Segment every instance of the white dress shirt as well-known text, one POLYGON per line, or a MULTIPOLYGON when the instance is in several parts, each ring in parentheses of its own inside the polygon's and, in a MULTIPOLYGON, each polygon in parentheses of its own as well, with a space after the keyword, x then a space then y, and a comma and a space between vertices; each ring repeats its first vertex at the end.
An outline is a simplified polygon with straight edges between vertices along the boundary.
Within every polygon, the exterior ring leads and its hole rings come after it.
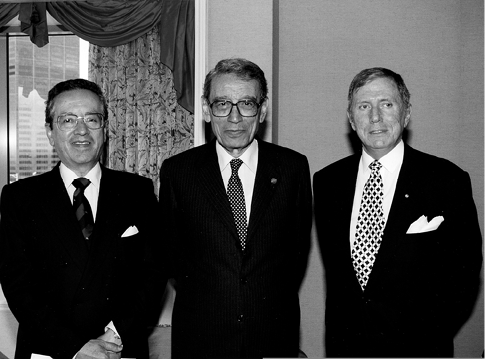
MULTIPOLYGON (((84 177, 90 180, 91 182, 85 190, 84 194, 88 201, 90 205, 93 215, 94 222, 96 220, 97 206, 99 194, 100 183, 102 172, 98 162, 84 177)), ((72 184, 73 180, 79 178, 75 173, 62 163, 61 162, 60 169, 60 174, 66 188, 70 198, 72 204, 73 202, 73 197, 76 187, 72 184)))
MULTIPOLYGON (((383 165, 380 171, 383 182, 383 190, 384 194, 383 207, 385 222, 386 224, 396 187, 397 182, 402 164, 404 155, 404 144, 402 140, 389 153, 379 159, 379 162, 383 165)), ((360 207, 362 195, 365 184, 369 178, 371 173, 369 166, 374 160, 363 148, 361 159, 360 159, 353 204, 351 217, 350 232, 350 245, 351 251, 354 245, 356 228, 360 207)))
MULTIPOLYGON (((91 183, 84 189, 84 194, 90 205, 92 212, 94 221, 96 220, 97 206, 99 194, 101 176, 102 174, 101 168, 99 162, 83 177, 89 179, 91 183)), ((73 202, 73 197, 76 187, 72 184, 73 180, 79 178, 76 174, 61 162, 59 170, 60 170, 60 174, 70 198, 72 204, 73 202)), ((105 328, 105 332, 108 328, 113 330, 117 336, 118 334, 114 325, 111 321, 105 328)))
MULTIPOLYGON (((246 219, 248 224, 250 216, 251 205, 256 173, 258 162, 258 155, 259 149, 257 140, 255 138, 250 146, 246 150, 239 158, 244 162, 239 169, 238 174, 241 180, 243 188, 246 206, 246 219)), ((216 150, 220 169, 226 191, 227 191, 228 182, 232 172, 230 162, 233 158, 217 141, 216 146, 216 150)))

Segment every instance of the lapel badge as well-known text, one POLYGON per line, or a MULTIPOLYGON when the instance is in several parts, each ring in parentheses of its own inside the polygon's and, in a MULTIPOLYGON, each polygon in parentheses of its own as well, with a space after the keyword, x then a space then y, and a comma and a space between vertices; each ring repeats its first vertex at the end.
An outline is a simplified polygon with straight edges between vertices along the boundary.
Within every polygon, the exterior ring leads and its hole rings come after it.
POLYGON ((277 183, 277 179, 276 178, 272 178, 271 180, 271 184, 274 185, 277 183))

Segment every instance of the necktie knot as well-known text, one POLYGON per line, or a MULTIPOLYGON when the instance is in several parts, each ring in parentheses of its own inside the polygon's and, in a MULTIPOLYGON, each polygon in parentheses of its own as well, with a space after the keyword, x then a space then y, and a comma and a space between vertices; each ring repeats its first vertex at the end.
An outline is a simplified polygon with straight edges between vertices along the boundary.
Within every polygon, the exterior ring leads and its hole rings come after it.
POLYGON ((372 173, 374 173, 378 171, 382 168, 382 164, 377 160, 375 160, 369 165, 369 169, 370 168, 372 173))
POLYGON ((90 182, 91 183, 89 179, 85 178, 78 178, 74 180, 73 180, 72 184, 78 189, 82 190, 83 192, 85 188, 89 186, 90 182))
POLYGON ((239 169, 243 163, 243 161, 241 159, 237 158, 230 161, 230 163, 231 169, 233 174, 237 173, 239 169))

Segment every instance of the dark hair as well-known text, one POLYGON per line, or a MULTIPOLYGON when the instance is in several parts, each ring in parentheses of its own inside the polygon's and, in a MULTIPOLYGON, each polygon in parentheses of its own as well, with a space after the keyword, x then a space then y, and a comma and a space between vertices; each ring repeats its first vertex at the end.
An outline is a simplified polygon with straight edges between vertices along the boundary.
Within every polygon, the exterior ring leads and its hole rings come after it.
POLYGON ((88 90, 92 92, 97 95, 103 106, 103 115, 106 122, 108 115, 107 103, 104 95, 100 87, 95 83, 88 80, 82 79, 71 79, 59 83, 54 86, 49 92, 47 101, 45 102, 46 106, 45 113, 45 120, 46 124, 49 124, 50 128, 53 129, 53 119, 52 115, 55 99, 59 95, 64 92, 75 90, 88 90))
POLYGON ((363 70, 354 77, 350 85, 348 95, 348 110, 350 113, 353 100, 353 97, 356 91, 371 81, 377 78, 388 78, 392 80, 396 85, 402 101, 405 107, 409 109, 410 103, 410 94, 401 76, 398 74, 388 69, 379 67, 376 67, 363 70))
POLYGON ((248 60, 241 58, 233 58, 229 59, 224 59, 218 62, 215 67, 206 76, 203 91, 203 97, 208 100, 210 94, 212 81, 216 76, 224 74, 234 74, 239 78, 247 81, 254 80, 259 82, 261 93, 261 100, 266 98, 268 93, 268 88, 264 73, 258 65, 248 60))

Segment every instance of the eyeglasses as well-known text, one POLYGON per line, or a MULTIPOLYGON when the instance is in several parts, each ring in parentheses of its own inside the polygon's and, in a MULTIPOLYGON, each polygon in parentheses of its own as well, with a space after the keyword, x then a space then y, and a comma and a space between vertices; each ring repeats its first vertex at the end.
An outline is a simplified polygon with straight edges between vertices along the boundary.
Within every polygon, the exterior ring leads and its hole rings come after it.
POLYGON ((262 99, 260 103, 252 100, 243 100, 233 103, 227 100, 217 100, 211 103, 209 106, 211 109, 212 114, 216 117, 227 117, 231 113, 233 106, 236 106, 240 115, 243 117, 254 117, 258 112, 260 106, 261 106, 265 99, 262 99))
POLYGON ((57 117, 57 125, 60 131, 68 131, 74 129, 77 125, 79 120, 83 120, 85 124, 89 129, 94 130, 104 127, 104 116, 99 113, 88 113, 83 117, 71 113, 63 114, 57 117))

